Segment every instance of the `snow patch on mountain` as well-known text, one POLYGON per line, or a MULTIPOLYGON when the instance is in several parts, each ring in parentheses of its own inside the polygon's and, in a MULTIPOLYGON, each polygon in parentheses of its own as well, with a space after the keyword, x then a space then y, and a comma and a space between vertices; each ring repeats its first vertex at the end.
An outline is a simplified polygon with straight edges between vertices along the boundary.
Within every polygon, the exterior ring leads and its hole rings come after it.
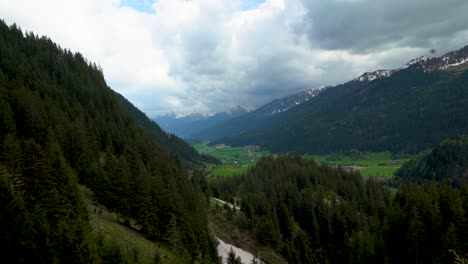
POLYGON ((364 81, 369 82, 378 79, 391 76, 392 72, 391 70, 376 70, 378 71, 370 72, 366 72, 359 77, 355 79, 355 80, 363 82, 364 81))
POLYGON ((372 72, 366 72, 357 78, 351 81, 370 82, 378 79, 390 77, 393 74, 399 71, 407 69, 420 70, 426 73, 439 70, 444 70, 453 67, 461 65, 468 62, 468 46, 466 46, 459 50, 450 52, 440 57, 436 57, 422 56, 411 60, 399 68, 391 70, 379 70, 372 72))
POLYGON ((465 59, 462 59, 459 61, 449 64, 447 64, 447 67, 453 67, 461 65, 467 62, 468 62, 468 58, 463 58, 465 59))
POLYGON ((409 62, 399 68, 401 71, 401 69, 405 69, 415 64, 420 63, 424 63, 431 59, 430 57, 426 56, 421 56, 421 57, 410 60, 409 62))
POLYGON ((274 100, 269 103, 258 108, 255 112, 260 115, 267 116, 274 115, 288 110, 307 101, 321 93, 324 90, 331 86, 321 86, 308 89, 295 94, 287 96, 283 98, 274 100))

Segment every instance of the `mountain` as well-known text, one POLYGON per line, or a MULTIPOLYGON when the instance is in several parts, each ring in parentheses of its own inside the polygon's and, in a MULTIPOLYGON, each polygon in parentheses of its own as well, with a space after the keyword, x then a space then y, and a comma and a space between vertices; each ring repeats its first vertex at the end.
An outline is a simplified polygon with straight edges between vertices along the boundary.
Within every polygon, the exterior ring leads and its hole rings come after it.
POLYGON ((461 135, 443 141, 429 151, 422 154, 417 157, 410 160, 403 165, 395 174, 397 176, 404 179, 412 179, 420 182, 426 180, 434 180, 441 181, 448 180, 458 185, 468 183, 468 135, 461 135))
MULTIPOLYGON (((326 153, 352 149, 376 151, 417 152, 451 136, 468 132, 468 123, 466 119, 468 113, 468 46, 436 58, 422 57, 411 61, 399 69, 367 73, 349 82, 329 88, 310 100, 285 112, 275 115, 268 120, 260 122, 254 125, 237 128, 236 133, 228 132, 223 139, 221 133, 212 132, 213 138, 219 138, 214 143, 221 142, 234 145, 257 144, 276 152, 296 151, 303 153, 326 153)), ((232 122, 211 130, 225 132, 234 126, 232 122)), ((237 121, 237 126, 243 124, 237 121)))
POLYGON ((198 183, 199 177, 188 173, 186 168, 181 165, 181 160, 166 150, 174 145, 157 142, 151 127, 141 128, 141 120, 135 120, 135 115, 144 115, 124 103, 123 97, 107 87, 101 68, 89 62, 82 55, 61 48, 46 37, 39 37, 31 33, 24 34, 16 25, 9 27, 0 20, 0 246, 2 250, 2 263, 112 263, 123 258, 122 251, 90 225, 90 217, 87 207, 92 204, 106 209, 124 225, 143 236, 163 245, 180 258, 178 263, 217 263, 218 259, 213 241, 208 231, 206 201, 198 183), (93 193, 93 201, 85 201, 80 188, 84 185, 93 193))
POLYGON ((165 131, 169 132, 184 138, 194 138, 191 136, 201 131, 207 129, 220 123, 228 119, 238 117, 243 115, 247 113, 246 109, 239 105, 238 106, 228 111, 216 113, 212 115, 208 115, 196 113, 192 113, 187 115, 182 115, 182 116, 172 113, 171 113, 153 118, 165 131))

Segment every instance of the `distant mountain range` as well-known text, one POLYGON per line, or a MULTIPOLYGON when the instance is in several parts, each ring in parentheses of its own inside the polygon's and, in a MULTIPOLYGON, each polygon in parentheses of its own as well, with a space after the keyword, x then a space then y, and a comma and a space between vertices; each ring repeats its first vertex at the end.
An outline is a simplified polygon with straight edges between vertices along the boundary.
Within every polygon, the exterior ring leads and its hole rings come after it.
POLYGON ((282 111, 264 106, 243 116, 226 120, 220 124, 194 135, 198 138, 235 145, 254 144, 263 146, 273 151, 282 152, 294 151, 304 153, 334 152, 349 149, 374 150, 389 150, 399 152, 414 152, 430 146, 447 137, 468 132, 468 46, 459 50, 448 53, 440 57, 421 57, 412 60, 398 69, 368 72, 346 83, 324 89, 315 96, 286 111, 282 111), (273 115, 267 113, 278 113, 273 115), (263 112, 259 113, 260 108, 263 112))
POLYGON ((153 120, 159 124, 164 130, 168 132, 184 138, 193 138, 192 135, 198 132, 211 127, 219 124, 225 120, 236 117, 241 116, 247 113, 247 109, 239 105, 237 107, 225 112, 216 113, 212 115, 201 114, 197 113, 191 113, 186 115, 182 115, 173 113, 169 113, 165 115, 154 117, 153 120))
MULTIPOLYGON (((206 140, 216 138, 216 137, 207 136, 210 132, 212 127, 222 126, 228 120, 239 118, 247 114, 252 117, 261 118, 261 119, 284 112, 305 102, 314 97, 331 86, 321 86, 302 91, 279 99, 276 99, 250 112, 243 107, 239 105, 235 108, 229 111, 217 113, 210 115, 195 113, 184 115, 174 113, 170 113, 160 116, 154 117, 153 120, 159 124, 165 131, 187 139, 206 140)), ((222 136, 233 135, 239 132, 238 129, 229 127, 229 130, 232 130, 228 133, 222 133, 222 136)), ((245 127, 239 126, 240 130, 245 127)))

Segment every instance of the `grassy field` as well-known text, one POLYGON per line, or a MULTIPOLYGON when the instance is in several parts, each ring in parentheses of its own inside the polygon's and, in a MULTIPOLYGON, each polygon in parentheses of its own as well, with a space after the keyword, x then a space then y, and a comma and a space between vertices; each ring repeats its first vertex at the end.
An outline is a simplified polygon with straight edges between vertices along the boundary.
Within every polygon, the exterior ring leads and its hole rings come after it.
POLYGON ((382 176, 389 177, 393 176, 396 171, 402 165, 394 165, 390 166, 373 166, 367 167, 360 169, 360 171, 361 175, 365 178, 367 178, 375 176, 382 176))
MULTIPOLYGON (((387 177, 391 177, 394 173, 409 157, 395 157, 395 155, 389 152, 369 152, 350 151, 343 153, 337 153, 326 155, 304 155, 320 163, 326 163, 335 166, 349 167, 354 169, 358 169, 363 177, 367 178, 375 176, 387 177)), ((235 147, 220 147, 208 146, 206 142, 192 145, 201 153, 208 154, 218 158, 224 163, 220 166, 208 165, 207 169, 212 175, 219 176, 229 176, 246 172, 249 167, 254 165, 261 156, 270 154, 268 151, 262 150, 255 146, 235 147)))
POLYGON ((213 156, 221 160, 223 164, 218 166, 210 165, 207 168, 208 172, 216 176, 228 176, 232 175, 246 172, 248 168, 256 163, 256 161, 264 155, 270 154, 266 151, 262 150, 255 146, 233 147, 220 147, 208 146, 206 142, 192 145, 193 147, 203 154, 208 154, 213 156))
POLYGON ((317 155, 312 155, 308 156, 321 163, 325 162, 325 163, 336 166, 351 167, 360 171, 361 175, 365 178, 376 176, 391 177, 394 173, 409 157, 395 157, 392 153, 388 152, 350 152, 343 154, 317 155))

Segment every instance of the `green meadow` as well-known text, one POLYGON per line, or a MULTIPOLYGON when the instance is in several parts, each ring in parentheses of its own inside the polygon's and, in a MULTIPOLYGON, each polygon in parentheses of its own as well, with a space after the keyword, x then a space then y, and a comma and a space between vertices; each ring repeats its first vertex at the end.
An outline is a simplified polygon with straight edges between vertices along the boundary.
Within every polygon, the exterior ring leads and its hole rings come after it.
POLYGON ((394 175, 395 171, 398 170, 405 161, 410 158, 407 156, 397 156, 390 152, 369 152, 349 151, 344 153, 335 153, 327 155, 307 155, 316 161, 321 163, 325 163, 336 166, 351 167, 360 171, 361 175, 365 178, 376 176, 390 177, 394 175))
MULTIPOLYGON (((396 156, 390 152, 370 152, 349 151, 341 153, 336 153, 325 155, 304 155, 320 163, 326 163, 330 165, 337 166, 348 167, 359 170, 362 176, 366 178, 377 176, 386 177, 391 177, 395 172, 409 157, 396 156)), ((248 168, 254 165, 258 159, 265 155, 269 155, 271 153, 256 146, 231 147, 229 146, 210 146, 206 143, 199 143, 191 145, 202 154, 208 154, 220 159, 223 164, 218 166, 209 164, 206 171, 215 176, 229 176, 234 174, 238 174, 246 172, 248 168)))
POLYGON ((210 146, 206 143, 200 143, 191 145, 202 154, 208 154, 213 156, 221 160, 223 164, 218 166, 212 165, 208 165, 207 169, 212 175, 219 176, 229 176, 235 174, 239 174, 247 171, 249 167, 254 165, 258 159, 259 159, 264 155, 268 155, 269 152, 262 150, 256 146, 252 146, 234 147, 226 146, 222 147, 210 146))

